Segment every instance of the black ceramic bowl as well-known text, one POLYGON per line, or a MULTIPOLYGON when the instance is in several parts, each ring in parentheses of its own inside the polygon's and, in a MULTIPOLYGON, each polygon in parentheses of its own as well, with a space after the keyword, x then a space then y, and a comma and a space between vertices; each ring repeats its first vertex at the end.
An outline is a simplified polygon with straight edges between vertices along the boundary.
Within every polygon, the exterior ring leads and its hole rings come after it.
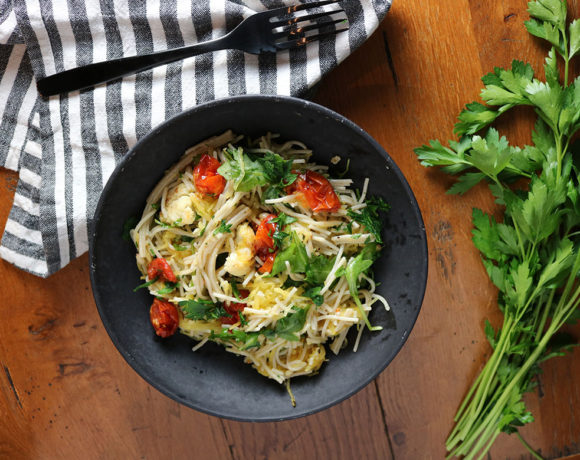
MULTIPOLYGON (((299 417, 325 409, 354 394, 375 378, 391 361, 407 339, 420 310, 427 279, 427 250, 424 226, 416 200, 400 170, 379 144, 360 128, 340 115, 308 101, 284 97, 262 96, 242 96, 204 104, 177 116, 158 127, 145 137, 123 158, 107 184, 97 207, 90 242, 90 268, 93 291, 101 319, 113 342, 128 363, 148 382, 164 394, 185 405, 209 414, 243 421, 272 421, 299 417), (357 353, 352 352, 355 328, 349 334, 350 345, 337 356, 328 351, 328 359, 317 376, 292 379, 292 390, 296 399, 296 407, 292 407, 286 388, 260 375, 239 357, 210 342, 195 353, 190 350, 195 342, 179 333, 168 339, 157 339, 149 322, 148 310, 152 300, 146 289, 133 293, 133 288, 140 283, 133 244, 122 239, 123 224, 132 216, 140 216, 147 196, 169 167, 177 161, 188 147, 228 129, 253 137, 269 132, 279 133, 282 139, 298 139, 313 149, 316 163, 329 164, 335 154, 351 160, 348 175, 360 189, 366 176, 370 178, 369 194, 383 197, 393 207, 386 218, 384 236, 385 244, 382 256, 375 264, 375 279, 381 283, 377 291, 389 301, 392 310, 388 313, 378 303, 370 315, 371 323, 384 326, 380 332, 364 331, 357 353)), ((336 168, 344 169, 344 159, 336 168)))

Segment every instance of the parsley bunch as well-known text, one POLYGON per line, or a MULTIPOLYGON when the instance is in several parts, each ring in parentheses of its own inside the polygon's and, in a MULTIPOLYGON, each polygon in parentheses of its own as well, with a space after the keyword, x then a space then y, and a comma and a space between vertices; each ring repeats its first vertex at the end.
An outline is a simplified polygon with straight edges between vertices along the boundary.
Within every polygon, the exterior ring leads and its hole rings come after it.
MULTIPOLYGON (((456 424, 445 444, 451 456, 463 456, 467 459, 483 458, 501 432, 518 435, 518 428, 534 420, 522 399, 523 393, 533 390, 540 363, 551 357, 561 355, 575 344, 558 333, 562 325, 578 316, 580 301, 580 196, 578 158, 570 141, 580 129, 580 77, 570 82, 569 62, 580 50, 580 20, 568 24, 566 2, 558 0, 536 0, 528 3, 529 20, 524 24, 531 34, 546 40, 552 45, 545 62, 545 82, 537 79, 531 66, 514 60, 511 69, 497 69, 482 78, 485 87, 480 94, 485 104, 473 101, 461 113, 454 132, 460 136, 460 141, 450 141, 447 148, 436 140, 415 150, 423 165, 439 167, 458 178, 448 192, 463 194, 479 182, 486 181, 498 204, 504 207, 503 221, 499 222, 479 209, 473 209, 473 242, 481 253, 483 263, 491 280, 498 287, 498 306, 504 315, 503 325, 497 331, 486 321, 485 332, 493 349, 493 353, 464 399, 455 418, 456 424), (530 106, 538 116, 532 137, 534 145, 521 148, 513 146, 494 129, 489 127, 498 117, 516 106, 530 106), (563 77, 558 70, 558 58, 563 60, 563 77)), ((533 455, 540 457, 524 442, 533 455)))

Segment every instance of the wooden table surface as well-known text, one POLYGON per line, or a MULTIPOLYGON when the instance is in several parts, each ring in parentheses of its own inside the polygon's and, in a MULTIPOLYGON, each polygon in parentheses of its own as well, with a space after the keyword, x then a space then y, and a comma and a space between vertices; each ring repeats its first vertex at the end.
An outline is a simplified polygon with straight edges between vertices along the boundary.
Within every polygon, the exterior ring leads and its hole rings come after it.
MULTIPOLYGON (((479 78, 495 66, 508 66, 513 58, 529 61, 540 74, 546 47, 528 35, 522 24, 527 19, 525 0, 480 1, 454 0, 395 0, 392 10, 373 36, 322 83, 314 100, 352 119, 383 145, 405 174, 420 204, 429 240, 429 280, 421 314, 404 349, 379 377, 352 398, 324 412, 294 421, 260 424, 232 422, 205 415, 175 403, 148 385, 126 364, 109 339, 99 319, 91 293, 86 254, 47 280, 37 279, 0 260, 0 366, 0 458, 21 459, 101 458, 306 459, 391 459, 444 458, 444 441, 452 426, 452 416, 490 349, 483 334, 484 317, 499 322, 494 291, 470 239, 472 206, 493 210, 493 202, 483 186, 460 198, 444 194, 450 180, 441 173, 421 167, 412 149, 433 138, 450 139, 455 118, 464 104, 478 97, 481 84, 479 78)), ((544 365, 538 392, 525 397, 537 421, 521 430, 524 437, 545 456, 553 458, 580 453, 580 349, 544 365)), ((522 110, 498 126, 515 144, 529 142, 533 116, 522 110)), ((501 435, 490 454, 492 459, 530 457, 515 438, 501 435)), ((0 170, 0 226, 7 219, 17 175, 0 170)), ((579 1, 570 1, 571 10, 580 17, 579 1)), ((572 72, 577 76, 580 68, 577 60, 572 72)), ((580 336, 580 327, 571 330, 580 336)))

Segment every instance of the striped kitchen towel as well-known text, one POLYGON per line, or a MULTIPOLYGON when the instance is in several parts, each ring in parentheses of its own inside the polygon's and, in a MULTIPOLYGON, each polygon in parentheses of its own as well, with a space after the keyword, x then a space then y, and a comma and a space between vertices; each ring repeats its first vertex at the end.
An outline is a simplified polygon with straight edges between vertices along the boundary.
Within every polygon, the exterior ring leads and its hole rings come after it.
MULTIPOLYGON (((274 94, 300 96, 353 51, 372 33, 389 9, 392 0, 343 0, 340 5, 345 11, 350 24, 349 32, 295 50, 256 56, 233 50, 215 52, 164 66, 91 89, 43 99, 36 92, 36 79, 81 65, 187 45, 219 37, 231 30, 244 18, 260 10, 296 4, 293 0, 0 0, 0 165, 20 172, 13 205, 0 244, 0 257, 32 273, 45 278, 88 250, 88 230, 100 193, 119 160, 142 137, 158 124, 186 109, 217 98, 243 94, 274 94)), ((325 9, 338 9, 336 4, 325 9)))

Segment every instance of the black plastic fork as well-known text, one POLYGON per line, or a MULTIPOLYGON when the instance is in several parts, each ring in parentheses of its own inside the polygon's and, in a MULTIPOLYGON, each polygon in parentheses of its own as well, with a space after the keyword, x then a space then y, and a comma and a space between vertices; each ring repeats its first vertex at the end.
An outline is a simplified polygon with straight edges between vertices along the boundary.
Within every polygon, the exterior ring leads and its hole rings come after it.
POLYGON ((293 13, 333 4, 337 4, 340 0, 325 0, 288 7, 279 8, 257 13, 243 20, 234 30, 217 39, 188 46, 149 54, 106 61, 75 68, 40 79, 37 83, 38 92, 45 97, 87 88, 122 77, 204 53, 226 49, 236 49, 252 54, 258 54, 299 47, 311 42, 348 30, 348 25, 339 29, 331 27, 347 20, 343 19, 333 19, 332 15, 345 12, 341 9, 310 14, 297 15, 293 13), (318 21, 317 23, 301 26, 305 21, 318 21), (319 33, 306 34, 311 31, 319 33))

